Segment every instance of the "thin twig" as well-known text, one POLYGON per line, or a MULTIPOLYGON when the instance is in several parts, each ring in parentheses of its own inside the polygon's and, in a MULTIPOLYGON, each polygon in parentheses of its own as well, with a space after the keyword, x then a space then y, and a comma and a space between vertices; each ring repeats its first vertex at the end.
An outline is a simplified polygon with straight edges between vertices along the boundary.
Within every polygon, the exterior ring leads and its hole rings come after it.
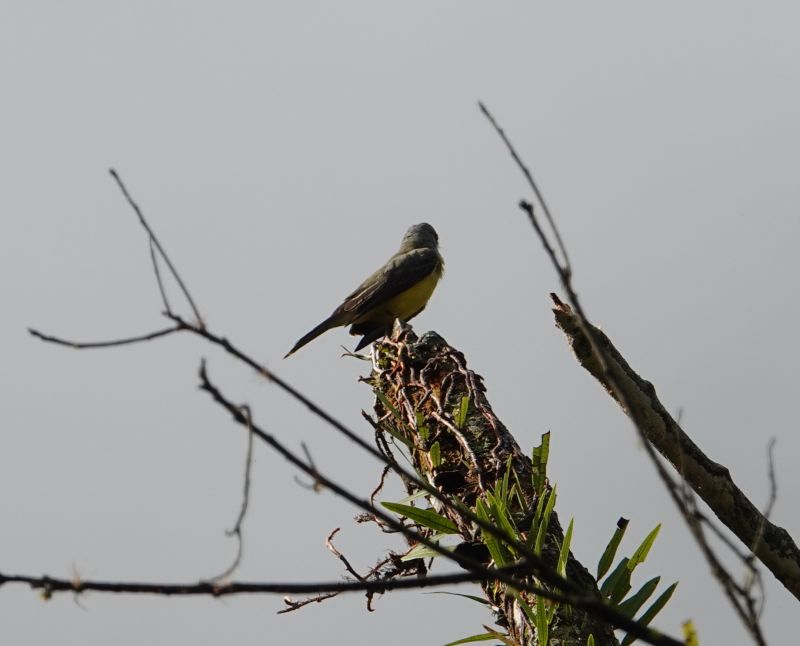
POLYGON ((155 246, 154 239, 151 235, 149 238, 149 246, 151 259, 159 291, 161 296, 165 311, 171 313, 172 311, 167 297, 165 288, 161 276, 155 246))
POLYGON ((755 554, 763 537, 765 526, 770 517, 777 498, 777 485, 774 464, 774 457, 773 452, 776 441, 774 437, 769 440, 767 448, 768 479, 769 485, 769 495, 766 507, 762 513, 762 520, 756 533, 756 537, 751 548, 752 553, 755 554))
POLYGON ((32 328, 28 328, 28 332, 33 336, 43 341, 76 349, 87 349, 106 348, 133 344, 147 341, 168 335, 183 330, 182 323, 174 326, 139 336, 115 340, 94 342, 77 342, 68 340, 53 336, 47 335, 32 328))
POLYGON ((340 592, 332 592, 330 593, 320 594, 304 599, 300 601, 296 601, 287 596, 283 600, 287 607, 277 612, 277 614, 286 614, 300 609, 312 603, 320 603, 328 599, 338 596, 340 592))
POLYGON ((334 546, 332 541, 334 536, 341 530, 337 526, 326 539, 325 544, 329 551, 337 557, 343 564, 348 572, 355 578, 360 581, 368 580, 364 576, 360 575, 352 566, 346 557, 334 546))
POLYGON ((569 257, 554 218, 553 218, 542 193, 539 189, 530 171, 517 152, 503 130, 483 103, 479 102, 478 104, 482 112, 492 125, 508 149, 511 155, 526 178, 535 195, 541 206, 550 226, 564 260, 564 267, 568 274, 572 273, 571 265, 569 257))
MULTIPOLYGON (((248 442, 245 463, 243 493, 241 507, 234 527, 226 531, 226 536, 235 536, 237 540, 237 550, 235 558, 229 567, 224 571, 218 575, 209 579, 209 581, 216 581, 224 579, 230 576, 238 567, 241 561, 243 554, 244 539, 242 531, 242 526, 248 509, 251 485, 251 477, 254 441, 254 436, 252 432, 252 428, 248 428, 248 442)), ((248 421, 248 427, 251 417, 250 406, 244 405, 240 408, 248 421)))
MULTIPOLYGON (((126 187, 116 170, 112 168, 109 172, 122 192, 125 198, 136 214, 141 224, 145 229, 149 235, 151 244, 155 246, 181 289, 189 304, 200 327, 204 326, 203 320, 193 299, 182 279, 164 250, 161 244, 150 227, 137 203, 133 200, 126 187)), ((160 284, 160 277, 155 261, 154 263, 155 271, 160 284)))

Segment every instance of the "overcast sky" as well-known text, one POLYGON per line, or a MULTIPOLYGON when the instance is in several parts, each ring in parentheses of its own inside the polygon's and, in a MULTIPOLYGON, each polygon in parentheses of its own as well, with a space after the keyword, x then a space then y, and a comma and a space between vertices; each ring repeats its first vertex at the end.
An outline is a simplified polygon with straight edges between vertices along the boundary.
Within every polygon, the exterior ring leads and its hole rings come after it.
MULTIPOLYGON (((551 429, 551 477, 558 485, 561 523, 575 517, 574 555, 593 569, 619 516, 631 518, 626 553, 659 521, 664 527, 637 583, 658 574, 681 585, 656 625, 674 636, 692 618, 705 646, 748 642, 669 500, 626 418, 576 362, 552 321, 547 294, 559 286, 516 201, 530 194, 506 152, 477 109, 477 100, 487 103, 532 167, 563 229, 585 307, 672 411, 682 410, 685 430, 761 506, 768 497, 766 445, 773 436, 779 492, 772 519, 800 539, 797 409, 799 226, 800 7, 794 2, 389 3, 28 2, 7 0, 0 5, 1 277, 3 313, 0 323, 0 572, 121 580, 194 581, 225 570, 236 550, 224 533, 238 513, 246 437, 196 386, 199 360, 206 356, 212 376, 235 401, 250 402, 257 420, 294 448, 306 441, 319 467, 362 494, 376 485, 381 469, 286 396, 218 351, 186 336, 113 350, 80 352, 43 344, 26 335, 28 325, 82 341, 141 334, 164 326, 145 235, 106 171, 113 166, 122 175, 188 283, 211 329, 233 340, 367 438, 372 434, 359 415, 373 403, 369 389, 356 381, 367 365, 339 355, 356 340, 335 329, 283 362, 287 349, 395 250, 407 225, 425 220, 437 227, 446 264, 446 275, 414 328, 442 334, 485 379, 490 402, 526 452, 551 429)), ((440 644, 481 631, 492 617, 460 598, 411 592, 385 595, 368 614, 359 594, 278 616, 281 598, 179 599, 60 595, 47 604, 25 587, 0 587, 0 621, 9 644, 203 644, 325 643, 440 644)), ((352 521, 356 511, 327 493, 315 494, 295 483, 293 470, 259 445, 239 580, 333 580, 344 574, 323 543, 331 529, 341 527, 337 545, 363 570, 400 542, 352 521)), ((773 645, 796 635, 797 601, 766 572, 765 632, 773 645)))

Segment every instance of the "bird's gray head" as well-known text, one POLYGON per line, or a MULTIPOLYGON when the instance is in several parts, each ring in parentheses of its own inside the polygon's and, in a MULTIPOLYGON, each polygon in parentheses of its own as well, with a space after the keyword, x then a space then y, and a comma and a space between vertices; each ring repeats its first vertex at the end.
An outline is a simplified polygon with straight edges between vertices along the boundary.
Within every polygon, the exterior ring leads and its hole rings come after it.
POLYGON ((414 249, 425 248, 438 249, 438 235, 432 226, 427 223, 421 223, 410 226, 404 236, 400 248, 400 252, 414 249))

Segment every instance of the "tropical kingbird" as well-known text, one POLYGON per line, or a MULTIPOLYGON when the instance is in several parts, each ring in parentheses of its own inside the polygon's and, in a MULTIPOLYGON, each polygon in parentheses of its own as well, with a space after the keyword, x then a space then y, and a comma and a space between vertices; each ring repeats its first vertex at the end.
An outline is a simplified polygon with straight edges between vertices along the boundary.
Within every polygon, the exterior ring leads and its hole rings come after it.
POLYGON ((364 335, 354 350, 357 351, 390 332, 395 319, 406 322, 423 310, 444 270, 444 261, 438 250, 438 235, 432 226, 426 223, 412 225, 404 235, 399 249, 385 264, 358 286, 330 316, 300 339, 284 358, 289 356, 324 332, 335 327, 351 325, 349 332, 353 335, 364 335))

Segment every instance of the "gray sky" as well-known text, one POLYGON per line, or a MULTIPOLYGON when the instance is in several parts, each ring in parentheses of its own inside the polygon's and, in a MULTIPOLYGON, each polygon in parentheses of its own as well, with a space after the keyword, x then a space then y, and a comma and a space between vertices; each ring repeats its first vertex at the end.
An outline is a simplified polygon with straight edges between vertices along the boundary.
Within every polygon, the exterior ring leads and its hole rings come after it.
MULTIPOLYGON (((320 467, 362 493, 376 484, 380 469, 289 399, 217 351, 185 337, 130 348, 80 353, 35 342, 24 331, 29 326, 87 341, 137 334, 164 326, 143 233, 106 171, 117 167, 187 280, 208 322, 368 438, 359 410, 372 405, 361 362, 339 358, 341 344, 355 344, 343 330, 331 331, 284 363, 279 357, 395 249, 407 225, 426 220, 438 228, 447 274, 415 329, 434 329, 465 353, 472 368, 484 376, 493 407, 527 451, 547 429, 553 432, 551 476, 559 485, 559 517, 577 519, 572 551, 593 568, 620 514, 631 518, 627 552, 659 521, 663 530, 638 582, 657 574, 682 583, 657 625, 675 635, 686 618, 694 619, 704 646, 747 641, 652 470, 628 421, 575 361, 553 325, 547 295, 558 282, 516 203, 529 194, 505 151, 475 107, 485 100, 532 167, 559 220, 574 261, 576 284, 592 319, 606 331, 673 412, 682 409, 685 429, 712 458, 724 464, 757 505, 767 501, 766 444, 775 436, 779 493, 773 519, 800 539, 797 407, 798 262, 800 10, 793 2, 406 3, 5 2, 0 7, 2 265, 0 489, 0 571, 117 580, 194 581, 225 569, 236 547, 224 534, 238 513, 245 436, 196 388, 199 359, 207 357, 211 374, 235 401, 249 401, 258 420, 292 446, 307 442, 320 467)), ((464 600, 413 592, 384 596, 368 614, 360 596, 341 598, 282 617, 279 597, 178 600, 94 595, 43 602, 23 587, 0 587, 0 616, 8 643, 159 644, 262 644, 279 636, 297 643, 438 644, 478 632, 492 618, 464 600)), ((356 511, 325 493, 316 496, 295 484, 292 471, 265 448, 257 448, 244 563, 236 578, 255 580, 330 580, 343 573, 322 543, 333 527, 343 527, 337 545, 364 569, 396 543, 350 520, 356 511)), ((767 573, 766 635, 776 645, 796 633, 797 602, 767 573)))

